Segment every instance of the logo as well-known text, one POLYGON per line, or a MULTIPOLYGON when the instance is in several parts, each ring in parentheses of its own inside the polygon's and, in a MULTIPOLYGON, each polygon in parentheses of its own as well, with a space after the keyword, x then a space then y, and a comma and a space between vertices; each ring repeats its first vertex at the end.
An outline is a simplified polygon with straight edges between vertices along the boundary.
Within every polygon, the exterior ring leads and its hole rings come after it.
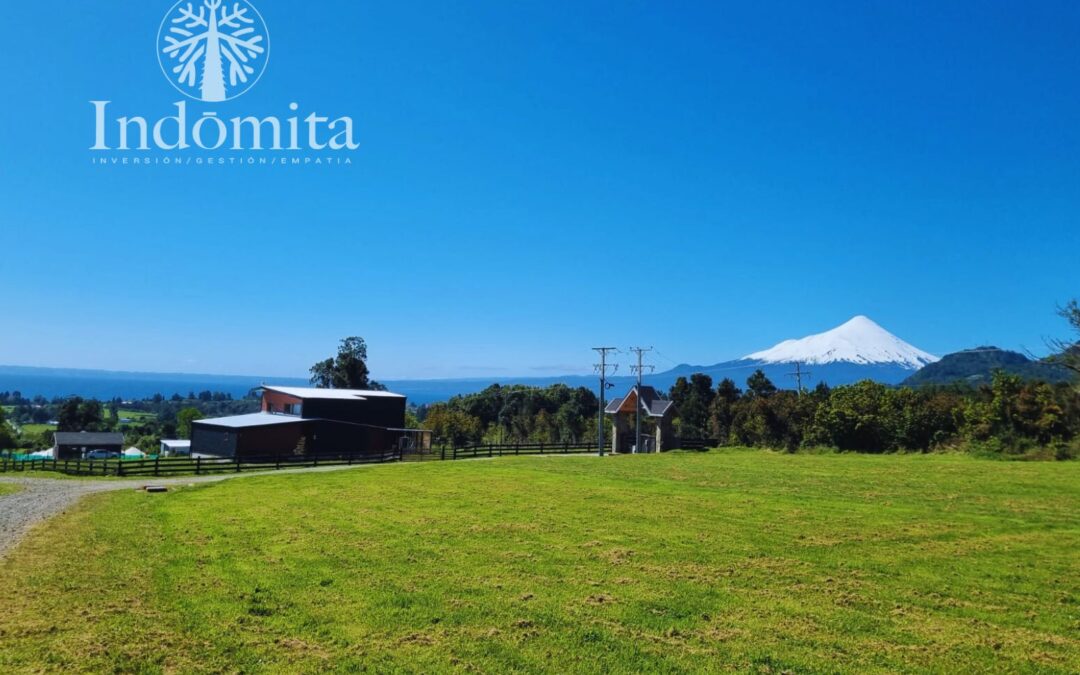
POLYGON ((269 57, 269 34, 264 19, 249 0, 180 0, 166 14, 158 30, 157 55, 163 74, 177 90, 198 103, 176 100, 171 107, 144 114, 133 114, 106 98, 89 101, 93 109, 94 164, 140 165, 305 165, 352 164, 349 154, 359 149, 352 116, 322 114, 289 98, 278 102, 276 115, 264 110, 237 110, 234 116, 219 115, 220 107, 203 105, 234 100, 255 86, 265 71, 269 57))
POLYGON ((269 35, 265 22, 255 7, 246 0, 237 0, 227 4, 221 0, 203 0, 196 2, 181 0, 169 10, 161 24, 158 36, 158 59, 163 73, 173 86, 188 97, 205 102, 221 102, 235 99, 250 90, 262 76, 269 58, 269 35))

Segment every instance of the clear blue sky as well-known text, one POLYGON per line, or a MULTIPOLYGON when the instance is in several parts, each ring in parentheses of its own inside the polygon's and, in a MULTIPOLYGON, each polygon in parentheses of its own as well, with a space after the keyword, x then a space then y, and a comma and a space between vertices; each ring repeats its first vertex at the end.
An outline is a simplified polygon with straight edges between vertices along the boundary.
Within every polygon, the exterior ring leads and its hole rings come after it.
POLYGON ((587 371, 593 344, 654 345, 671 361, 713 364, 865 314, 922 349, 939 353, 988 343, 1041 350, 1043 337, 1064 334, 1054 306, 1080 294, 1080 6, 1072 1, 1016 2, 407 2, 254 0, 271 28, 272 54, 266 74, 249 94, 215 108, 224 114, 288 114, 287 105, 355 118, 361 144, 351 168, 101 168, 91 166, 92 99, 112 100, 118 111, 161 117, 180 96, 161 75, 155 54, 155 32, 171 0, 12 4, 5 7, 5 98, 0 110, 0 269, 4 283, 0 364, 300 376, 347 334, 367 337, 374 374, 382 379, 587 371))

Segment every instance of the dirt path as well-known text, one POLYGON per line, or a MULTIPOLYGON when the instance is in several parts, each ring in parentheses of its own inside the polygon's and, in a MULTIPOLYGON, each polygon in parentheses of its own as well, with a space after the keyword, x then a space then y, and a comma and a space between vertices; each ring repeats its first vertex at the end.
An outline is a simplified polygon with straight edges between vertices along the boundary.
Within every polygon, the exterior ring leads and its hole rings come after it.
POLYGON ((12 494, 0 496, 0 559, 13 548, 33 526, 67 510, 85 495, 105 492, 140 489, 148 485, 185 485, 199 483, 210 483, 255 476, 326 472, 367 468, 373 464, 352 466, 337 466, 208 476, 129 480, 67 480, 36 478, 7 477, 0 475, 0 483, 18 485, 21 489, 12 494))

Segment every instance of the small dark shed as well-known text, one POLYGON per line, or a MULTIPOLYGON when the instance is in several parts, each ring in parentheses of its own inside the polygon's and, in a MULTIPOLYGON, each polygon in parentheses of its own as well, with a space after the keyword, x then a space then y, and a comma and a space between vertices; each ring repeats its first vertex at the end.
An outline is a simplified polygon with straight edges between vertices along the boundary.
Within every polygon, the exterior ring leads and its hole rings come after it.
POLYGON ((59 459, 82 459, 90 452, 103 451, 119 455, 123 452, 124 437, 122 433, 116 432, 55 432, 54 437, 54 458, 59 459))

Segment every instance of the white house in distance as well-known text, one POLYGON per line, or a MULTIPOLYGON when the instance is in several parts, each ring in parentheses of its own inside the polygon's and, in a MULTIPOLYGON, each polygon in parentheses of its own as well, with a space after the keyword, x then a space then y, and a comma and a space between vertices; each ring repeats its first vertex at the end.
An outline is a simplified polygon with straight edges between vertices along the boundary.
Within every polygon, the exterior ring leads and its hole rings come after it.
POLYGON ((191 452, 191 440, 161 440, 160 455, 166 457, 183 457, 190 456, 191 452))

